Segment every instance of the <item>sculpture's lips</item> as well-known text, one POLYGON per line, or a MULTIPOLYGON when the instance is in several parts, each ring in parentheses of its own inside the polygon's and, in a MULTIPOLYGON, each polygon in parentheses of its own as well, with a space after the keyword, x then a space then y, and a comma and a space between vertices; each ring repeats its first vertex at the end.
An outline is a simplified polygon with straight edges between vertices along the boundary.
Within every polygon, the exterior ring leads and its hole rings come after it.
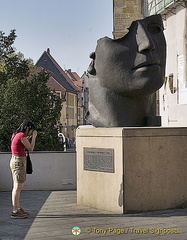
POLYGON ((152 64, 148 63, 142 63, 140 64, 139 64, 133 68, 134 71, 139 70, 143 69, 141 70, 146 69, 144 70, 151 68, 160 67, 160 64, 156 63, 150 63, 152 64))

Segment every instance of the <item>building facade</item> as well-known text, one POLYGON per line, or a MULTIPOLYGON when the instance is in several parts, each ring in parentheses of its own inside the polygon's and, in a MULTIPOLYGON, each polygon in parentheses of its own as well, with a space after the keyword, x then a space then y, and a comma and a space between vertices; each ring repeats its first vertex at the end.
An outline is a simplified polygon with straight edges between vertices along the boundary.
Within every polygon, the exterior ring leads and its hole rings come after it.
POLYGON ((83 123, 84 125, 88 123, 86 121, 85 118, 86 114, 87 114, 89 102, 89 78, 87 72, 85 71, 81 77, 82 83, 82 94, 83 110, 83 123))
POLYGON ((83 90, 82 84, 82 80, 78 75, 76 72, 72 72, 71 69, 67 69, 69 70, 65 70, 65 72, 67 75, 71 80, 73 82, 77 89, 77 124, 78 126, 83 124, 84 119, 83 118, 84 115, 83 110, 83 104, 82 91, 83 93, 82 88, 83 90))
POLYGON ((143 8, 144 4, 143 0, 113 0, 113 33, 114 39, 117 39, 123 37, 128 31, 128 27, 131 25, 132 21, 143 18, 143 8))
POLYGON ((163 86, 159 91, 160 114, 162 118, 162 126, 187 126, 187 0, 145 0, 145 16, 156 14, 161 14, 163 20, 165 31, 164 31, 166 39, 167 45, 166 72, 165 82, 163 86))
POLYGON ((73 71, 72 73, 70 69, 66 71, 62 69, 52 56, 48 48, 41 56, 35 65, 48 71, 50 76, 47 85, 58 94, 62 100, 62 107, 60 121, 58 128, 59 128, 59 133, 61 133, 67 138, 73 141, 75 139, 76 131, 77 126, 83 124, 83 109, 81 96, 82 92, 81 81, 80 77, 73 71))

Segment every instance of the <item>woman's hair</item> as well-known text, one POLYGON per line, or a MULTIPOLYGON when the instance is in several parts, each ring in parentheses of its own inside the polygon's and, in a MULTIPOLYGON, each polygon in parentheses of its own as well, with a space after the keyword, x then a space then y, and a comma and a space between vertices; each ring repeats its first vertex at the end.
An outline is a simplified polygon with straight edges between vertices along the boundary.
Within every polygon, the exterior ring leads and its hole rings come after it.
POLYGON ((30 132, 30 130, 35 130, 36 129, 34 124, 30 121, 27 120, 23 122, 18 128, 15 132, 16 133, 22 132, 25 133, 28 128, 30 132))

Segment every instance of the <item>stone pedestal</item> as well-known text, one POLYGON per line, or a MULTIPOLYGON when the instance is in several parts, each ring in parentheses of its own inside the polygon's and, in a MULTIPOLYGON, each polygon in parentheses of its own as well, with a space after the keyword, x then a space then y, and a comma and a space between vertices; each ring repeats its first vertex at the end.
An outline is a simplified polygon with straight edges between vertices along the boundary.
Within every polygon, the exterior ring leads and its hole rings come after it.
POLYGON ((77 129, 77 134, 76 138, 77 144, 77 204, 94 208, 110 211, 117 213, 127 213, 169 209, 181 206, 187 204, 187 190, 186 186, 187 178, 187 128, 161 128, 83 128, 77 129))

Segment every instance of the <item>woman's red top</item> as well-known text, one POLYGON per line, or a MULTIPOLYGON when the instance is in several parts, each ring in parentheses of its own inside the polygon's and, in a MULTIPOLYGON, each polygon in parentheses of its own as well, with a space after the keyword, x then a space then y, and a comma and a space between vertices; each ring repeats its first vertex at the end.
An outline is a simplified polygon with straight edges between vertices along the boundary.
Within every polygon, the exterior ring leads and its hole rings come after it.
POLYGON ((26 156, 25 147, 21 141, 25 136, 26 138, 26 135, 24 133, 20 132, 21 133, 17 133, 14 137, 13 135, 12 140, 11 147, 12 155, 17 156, 26 156))

